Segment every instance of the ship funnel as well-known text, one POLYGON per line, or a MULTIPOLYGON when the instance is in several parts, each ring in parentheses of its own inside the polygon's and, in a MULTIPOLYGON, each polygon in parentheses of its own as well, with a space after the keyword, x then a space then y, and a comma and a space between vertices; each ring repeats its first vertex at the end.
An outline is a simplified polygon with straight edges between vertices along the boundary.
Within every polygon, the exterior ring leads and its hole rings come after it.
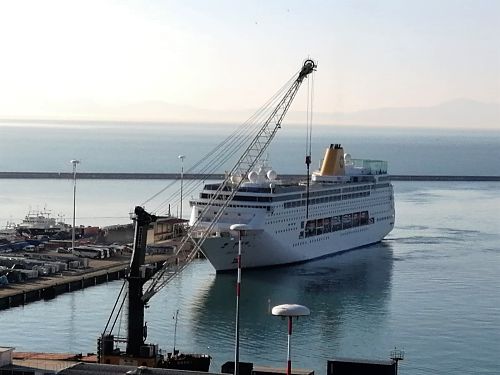
POLYGON ((344 162, 344 152, 342 146, 339 144, 332 144, 326 150, 323 162, 320 171, 320 176, 341 176, 345 175, 344 162))

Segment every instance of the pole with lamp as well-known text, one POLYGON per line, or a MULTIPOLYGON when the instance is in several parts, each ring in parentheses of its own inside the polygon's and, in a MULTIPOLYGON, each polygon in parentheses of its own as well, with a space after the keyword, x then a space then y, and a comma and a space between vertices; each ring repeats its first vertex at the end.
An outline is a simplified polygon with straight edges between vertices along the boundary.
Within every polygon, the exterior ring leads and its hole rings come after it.
POLYGON ((72 233, 72 251, 74 251, 75 243, 75 225, 76 205, 76 173, 77 165, 81 162, 78 160, 74 159, 70 161, 73 167, 73 212, 72 233))
POLYGON ((185 155, 179 155, 178 157, 181 161, 181 173, 180 178, 181 178, 180 197, 180 217, 182 220, 183 214, 183 206, 182 208, 183 202, 183 181, 184 167, 184 163, 185 155))
POLYGON ((235 335, 235 352, 234 371, 234 375, 239 375, 239 308, 241 285, 241 259, 242 241, 242 237, 248 229, 248 225, 244 224, 234 224, 230 226, 230 231, 238 231, 238 255, 237 259, 238 269, 237 277, 236 294, 236 312, 235 335))
POLYGON ((291 345, 292 325, 292 321, 293 317, 306 316, 310 315, 310 310, 305 306, 294 304, 284 304, 273 307, 272 311, 272 315, 284 317, 288 317, 288 340, 287 363, 287 370, 286 374, 291 375, 291 345))

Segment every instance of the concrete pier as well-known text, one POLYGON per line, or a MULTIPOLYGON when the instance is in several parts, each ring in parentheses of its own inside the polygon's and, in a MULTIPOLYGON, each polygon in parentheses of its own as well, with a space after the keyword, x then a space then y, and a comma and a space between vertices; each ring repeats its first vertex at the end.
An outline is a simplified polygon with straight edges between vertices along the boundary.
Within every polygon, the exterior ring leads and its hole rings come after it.
MULTIPOLYGON (((129 264, 129 257, 123 256, 118 256, 114 259, 110 260, 91 260, 91 267, 75 274, 71 274, 66 271, 56 276, 44 277, 28 282, 17 283, 9 285, 0 289, 0 310, 22 305, 42 299, 51 299, 60 294, 74 291, 114 280, 122 279, 126 274, 129 264)), ((147 262, 152 265, 157 269, 166 261, 175 261, 175 256, 162 254, 147 256, 147 262)))

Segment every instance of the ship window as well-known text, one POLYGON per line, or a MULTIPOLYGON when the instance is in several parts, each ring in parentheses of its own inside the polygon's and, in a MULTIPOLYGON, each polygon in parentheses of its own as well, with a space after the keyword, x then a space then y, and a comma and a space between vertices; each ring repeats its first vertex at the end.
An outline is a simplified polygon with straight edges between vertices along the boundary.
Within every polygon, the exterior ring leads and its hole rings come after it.
POLYGON ((331 230, 331 223, 330 218, 325 218, 323 221, 323 229, 324 233, 329 233, 331 230))
POLYGON ((362 211, 360 214, 360 225, 364 225, 368 224, 368 211, 362 211))
POLYGON ((352 214, 346 214, 342 216, 342 229, 347 229, 352 227, 352 214))
POLYGON ((307 222, 305 232, 306 237, 309 237, 315 235, 316 229, 316 222, 315 220, 311 220, 307 222))
POLYGON ((359 219, 360 213, 358 212, 352 214, 352 226, 355 227, 359 226, 359 219))
POLYGON ((341 229, 342 229, 341 219, 340 216, 333 216, 332 218, 332 222, 331 227, 332 225, 332 231, 337 231, 341 229))

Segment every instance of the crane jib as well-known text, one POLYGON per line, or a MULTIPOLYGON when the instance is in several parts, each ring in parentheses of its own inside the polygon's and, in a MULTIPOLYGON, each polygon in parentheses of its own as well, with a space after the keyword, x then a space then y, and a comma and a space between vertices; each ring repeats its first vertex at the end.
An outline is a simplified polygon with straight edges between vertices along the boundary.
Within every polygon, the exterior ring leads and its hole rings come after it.
POLYGON ((312 59, 306 59, 297 77, 289 87, 259 129, 236 163, 226 176, 225 180, 213 194, 211 199, 181 241, 175 253, 179 255, 185 251, 187 243, 192 243, 193 247, 188 253, 180 264, 165 264, 151 279, 142 297, 142 301, 146 303, 164 286, 176 275, 183 270, 201 248, 203 242, 207 238, 240 187, 248 173, 252 170, 267 148, 280 127, 281 123, 305 77, 317 69, 317 65, 312 59), (218 202, 218 209, 214 217, 200 238, 194 239, 191 233, 196 233, 202 220, 214 202, 218 202), (222 194, 226 186, 231 186, 229 195, 225 194, 222 201, 222 194), (234 181, 230 180, 234 176, 239 177, 234 181))
POLYGON ((301 72, 300 72, 297 80, 300 81, 302 81, 307 75, 311 73, 316 69, 317 65, 313 60, 309 59, 304 62, 301 72))

